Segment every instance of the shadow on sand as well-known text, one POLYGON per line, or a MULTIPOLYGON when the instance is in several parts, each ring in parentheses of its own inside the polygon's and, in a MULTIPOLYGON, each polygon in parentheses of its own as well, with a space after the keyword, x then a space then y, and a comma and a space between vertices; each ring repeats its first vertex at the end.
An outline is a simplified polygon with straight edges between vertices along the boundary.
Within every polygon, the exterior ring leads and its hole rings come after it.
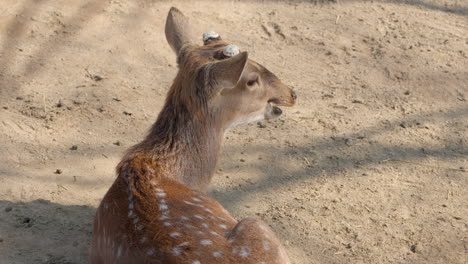
POLYGON ((0 200, 0 240, 0 263, 18 264, 22 263, 35 264, 64 264, 87 263, 88 247, 89 241, 91 237, 92 223, 95 212, 95 208, 79 205, 63 205, 40 199, 29 202, 13 202, 0 200))

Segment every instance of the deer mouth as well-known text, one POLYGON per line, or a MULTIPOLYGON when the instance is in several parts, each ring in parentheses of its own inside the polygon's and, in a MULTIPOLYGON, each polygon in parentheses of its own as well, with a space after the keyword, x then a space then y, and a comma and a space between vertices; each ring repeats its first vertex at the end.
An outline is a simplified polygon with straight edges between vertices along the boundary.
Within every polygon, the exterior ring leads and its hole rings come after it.
POLYGON ((283 112, 282 109, 275 105, 274 103, 270 102, 269 102, 266 107, 265 112, 265 118, 266 120, 270 120, 278 118, 282 113, 283 112))
POLYGON ((269 120, 277 118, 281 115, 283 111, 282 110, 279 106, 284 106, 289 107, 294 105, 295 104, 296 96, 294 92, 292 92, 290 101, 288 102, 276 97, 272 98, 267 101, 267 105, 265 111, 265 119, 269 120))

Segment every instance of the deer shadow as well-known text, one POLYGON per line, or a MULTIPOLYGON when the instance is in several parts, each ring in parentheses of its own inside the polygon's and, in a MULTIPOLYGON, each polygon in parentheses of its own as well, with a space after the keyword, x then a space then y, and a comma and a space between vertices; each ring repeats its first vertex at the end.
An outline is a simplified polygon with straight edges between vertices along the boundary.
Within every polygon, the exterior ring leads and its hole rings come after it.
POLYGON ((39 199, 29 202, 13 202, 4 200, 0 200, 0 235, 1 243, 0 254, 0 263, 21 263, 62 264, 87 263, 89 243, 92 231, 92 223, 95 212, 95 208, 83 205, 64 205, 51 202, 46 200, 39 199))

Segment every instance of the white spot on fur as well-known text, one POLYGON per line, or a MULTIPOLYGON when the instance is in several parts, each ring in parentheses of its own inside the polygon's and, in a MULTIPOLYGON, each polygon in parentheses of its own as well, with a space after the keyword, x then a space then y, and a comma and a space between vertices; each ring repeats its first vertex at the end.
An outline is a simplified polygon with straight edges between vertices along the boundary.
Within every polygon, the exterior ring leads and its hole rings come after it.
POLYGON ((159 210, 163 211, 168 209, 168 208, 167 204, 165 204, 161 203, 160 205, 159 203, 159 210))
POLYGON ((210 209, 206 208, 203 210, 209 213, 213 214, 213 213, 210 209))
POLYGON ((171 234, 170 232, 170 236, 173 238, 180 237, 180 233, 176 232, 172 232, 171 234))
POLYGON ((189 220, 189 218, 185 216, 181 216, 181 218, 180 216, 181 220, 186 220, 184 221, 189 220))
POLYGON ((182 250, 178 247, 174 247, 172 250, 172 254, 175 256, 179 256, 181 254, 182 250))
POLYGON ((132 221, 133 224, 136 224, 139 220, 139 218, 134 218, 132 221))
POLYGON ((198 215, 194 215, 194 217, 200 219, 204 219, 202 216, 198 215))
POLYGON ((142 225, 138 225, 137 228, 137 230, 141 231, 142 229, 143 231, 144 226, 142 225))
POLYGON ((166 226, 171 226, 173 225, 169 222, 164 222, 163 225, 166 226))
POLYGON ((202 241, 201 239, 200 244, 205 246, 210 245, 214 244, 213 243, 211 240, 205 239, 203 240, 202 241))
POLYGON ((201 262, 197 260, 196 260, 191 263, 193 264, 201 264, 201 262))
POLYGON ((190 205, 198 207, 205 207, 203 205, 194 203, 187 201, 184 200, 183 202, 190 205))
POLYGON ((156 196, 161 197, 161 198, 166 197, 166 193, 162 192, 158 192, 157 191, 156 196))
POLYGON ((132 202, 130 203, 129 204, 129 209, 133 209, 134 207, 134 203, 132 202))
POLYGON ((240 251, 239 254, 241 257, 245 258, 249 256, 250 254, 250 248, 247 246, 242 246, 240 251))
POLYGON ((159 188, 155 188, 155 191, 158 192, 164 192, 164 190, 159 188))
POLYGON ((220 236, 222 236, 217 233, 213 231, 210 231, 210 233, 213 235, 220 236))
POLYGON ((209 228, 209 225, 205 223, 200 224, 205 228, 209 228))
POLYGON ((269 241, 265 240, 263 240, 262 243, 264 250, 268 251, 269 249, 270 251, 270 245, 269 241))
POLYGON ((224 229, 227 229, 227 226, 223 224, 221 224, 218 226, 224 229))
POLYGON ((147 250, 147 254, 148 256, 152 256, 154 254, 154 250, 155 249, 151 248, 147 250))
POLYGON ((197 198, 193 197, 192 196, 192 200, 196 202, 201 202, 201 200, 197 198))
POLYGON ((128 217, 132 217, 133 213, 133 210, 129 210, 128 215, 128 217))
POLYGON ((188 242, 184 242, 180 244, 173 248, 172 251, 173 255, 177 256, 181 254, 182 250, 180 247, 185 246, 189 244, 188 242))
POLYGON ((147 240, 147 238, 148 237, 144 236, 138 241, 142 244, 145 243, 147 240))
POLYGON ((222 253, 218 251, 214 252, 213 251, 213 256, 216 257, 222 257, 222 253))
POLYGON ((159 220, 162 221, 170 218, 166 215, 161 215, 163 216, 159 217, 159 220))

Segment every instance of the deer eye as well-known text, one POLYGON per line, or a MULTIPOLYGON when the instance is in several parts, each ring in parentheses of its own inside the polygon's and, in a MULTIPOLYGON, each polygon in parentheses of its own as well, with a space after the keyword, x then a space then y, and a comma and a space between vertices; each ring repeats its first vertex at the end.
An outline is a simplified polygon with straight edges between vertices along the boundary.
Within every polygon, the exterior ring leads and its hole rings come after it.
POLYGON ((247 82, 247 86, 252 86, 256 83, 258 82, 258 75, 255 75, 251 77, 247 82))

